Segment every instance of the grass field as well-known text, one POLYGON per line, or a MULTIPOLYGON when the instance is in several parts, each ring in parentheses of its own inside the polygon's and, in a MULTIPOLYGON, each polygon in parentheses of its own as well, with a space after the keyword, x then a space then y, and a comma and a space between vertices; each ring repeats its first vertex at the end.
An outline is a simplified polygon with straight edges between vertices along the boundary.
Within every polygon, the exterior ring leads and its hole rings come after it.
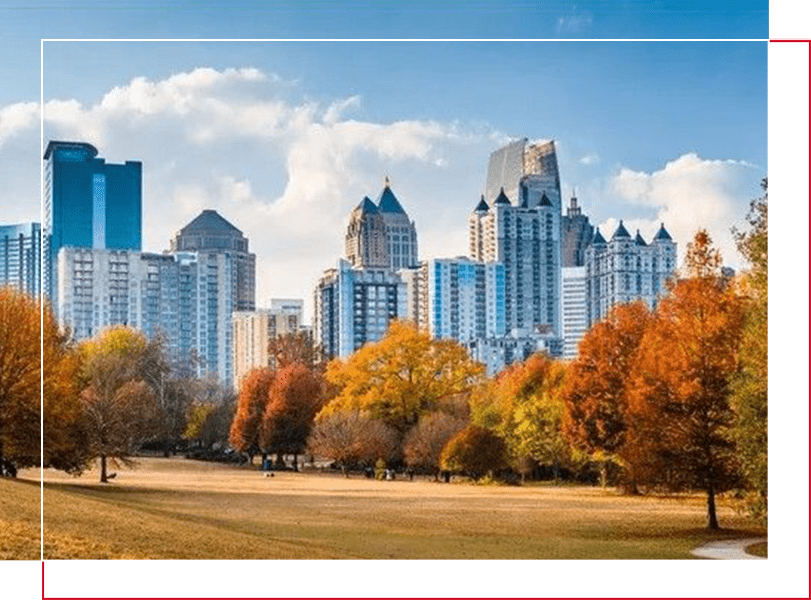
POLYGON ((40 486, 38 481, 12 480, 0 478, 0 560, 40 560, 40 486))
POLYGON ((393 558, 452 559, 690 558, 689 550, 711 539, 763 534, 749 527, 745 518, 722 506, 719 514, 724 531, 713 534, 704 531, 705 505, 701 496, 673 498, 629 497, 598 488, 539 485, 517 487, 479 486, 463 483, 441 484, 428 481, 379 481, 328 474, 276 473, 272 479, 253 469, 175 459, 144 458, 135 470, 120 469, 112 484, 100 485, 93 470, 78 478, 51 471, 45 471, 45 558, 261 559, 393 558))

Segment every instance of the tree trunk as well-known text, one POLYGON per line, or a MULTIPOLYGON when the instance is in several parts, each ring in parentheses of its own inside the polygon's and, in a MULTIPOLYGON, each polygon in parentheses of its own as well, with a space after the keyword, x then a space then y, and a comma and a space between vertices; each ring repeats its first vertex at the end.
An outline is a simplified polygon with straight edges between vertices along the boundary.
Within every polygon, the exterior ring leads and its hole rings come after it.
POLYGON ((713 488, 711 485, 707 491, 708 524, 707 528, 710 530, 718 530, 719 526, 717 518, 715 500, 715 493, 713 488))
POLYGON ((107 470, 107 457, 104 455, 100 455, 100 467, 101 471, 100 480, 101 483, 108 483, 107 470))
POLYGON ((295 472, 298 472, 298 455, 294 453, 293 456, 293 468, 295 472))
POLYGON ((607 461, 602 461, 600 468, 600 484, 602 488, 606 488, 607 486, 608 473, 607 472, 607 461))
POLYGON ((342 465, 341 467, 342 471, 346 478, 349 478, 349 473, 347 468, 346 465, 342 465))

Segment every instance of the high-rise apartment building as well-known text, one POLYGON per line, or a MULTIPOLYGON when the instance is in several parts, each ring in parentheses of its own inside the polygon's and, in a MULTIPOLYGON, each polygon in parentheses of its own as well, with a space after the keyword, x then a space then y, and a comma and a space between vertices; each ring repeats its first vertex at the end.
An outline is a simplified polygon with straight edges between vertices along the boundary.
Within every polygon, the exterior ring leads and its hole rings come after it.
POLYGON ((531 186, 523 188, 523 199, 519 205, 513 205, 502 188, 490 206, 483 198, 469 217, 470 255, 473 260, 489 263, 500 262, 504 267, 505 289, 505 324, 507 332, 522 330, 532 333, 560 333, 560 214, 545 192, 531 186))
POLYGON ((301 331, 303 301, 296 299, 271 299, 271 308, 262 308, 251 311, 238 311, 233 314, 234 383, 238 390, 243 379, 252 369, 269 365, 272 358, 269 353, 269 343, 278 336, 301 331))
POLYGON ((320 344, 328 358, 346 357, 367 343, 382 339, 391 320, 405 318, 407 310, 406 286, 401 277, 389 269, 354 269, 345 259, 340 259, 337 268, 327 269, 315 287, 314 338, 316 344, 320 344))
POLYGON ((598 228, 585 252, 586 284, 588 321, 589 327, 606 316, 613 305, 642 300, 651 308, 655 308, 660 297, 666 293, 666 283, 676 270, 677 245, 662 224, 649 245, 638 232, 633 239, 621 220, 610 241, 606 242, 598 228))
POLYGON ((249 252, 248 240, 243 233, 214 210, 206 209, 177 233, 170 243, 170 252, 223 253, 229 255, 234 267, 231 287, 233 294, 232 302, 235 310, 246 311, 254 310, 256 305, 255 298, 256 259, 255 254, 249 252))
POLYGON ((435 339, 451 339, 461 342, 467 342, 474 339, 503 336, 505 332, 505 283, 504 266, 500 263, 490 263, 476 262, 464 257, 445 259, 431 259, 421 264, 422 275, 421 280, 425 282, 420 295, 419 321, 435 339))
POLYGON ((123 164, 110 164, 97 157, 98 150, 90 144, 82 142, 49 141, 43 158, 46 162, 44 174, 43 227, 45 290, 52 299, 58 284, 55 278, 57 257, 60 249, 67 246, 86 248, 140 250, 142 241, 142 164, 136 161, 127 161, 123 164))
POLYGON ((366 196, 351 214, 346 236, 346 258, 354 268, 388 268, 394 270, 418 266, 417 234, 415 224, 410 219, 391 189, 390 182, 386 177, 384 187, 375 204, 366 196))
POLYGON ((575 359, 578 354, 578 346, 589 326, 587 303, 586 266, 573 266, 562 268, 562 291, 561 316, 563 347, 562 357, 567 360, 575 359))
POLYGON ((134 251, 63 247, 58 256, 58 283, 56 314, 60 325, 71 334, 74 340, 89 339, 109 326, 126 325, 141 331, 150 338, 160 334, 165 338, 168 357, 174 366, 193 370, 199 376, 209 374, 216 377, 224 384, 230 384, 233 378, 232 347, 232 286, 234 266, 232 258, 226 254, 183 252, 171 254, 142 253, 134 251))
POLYGON ((41 232, 39 223, 34 222, 12 225, 0 225, 0 286, 9 286, 37 297, 40 293, 41 263, 41 232))

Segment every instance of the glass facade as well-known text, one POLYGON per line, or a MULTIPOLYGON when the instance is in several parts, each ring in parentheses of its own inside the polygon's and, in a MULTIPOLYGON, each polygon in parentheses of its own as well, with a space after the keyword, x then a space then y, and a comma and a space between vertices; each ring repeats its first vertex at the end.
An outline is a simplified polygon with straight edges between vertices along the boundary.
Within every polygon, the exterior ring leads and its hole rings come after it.
POLYGON ((0 226, 0 285, 7 285, 32 295, 39 295, 40 291, 41 263, 41 232, 39 223, 34 222, 30 223, 0 226))

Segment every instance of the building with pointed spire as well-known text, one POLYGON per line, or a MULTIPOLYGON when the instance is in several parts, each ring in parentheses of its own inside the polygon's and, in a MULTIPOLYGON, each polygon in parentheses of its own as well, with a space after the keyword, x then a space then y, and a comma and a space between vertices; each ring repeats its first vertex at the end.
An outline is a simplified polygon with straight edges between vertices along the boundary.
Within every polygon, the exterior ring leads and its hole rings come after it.
POLYGON ((346 235, 346 257, 351 266, 355 268, 388 268, 390 263, 389 258, 387 233, 384 219, 375 203, 366 196, 352 212, 346 235))
POLYGON ((666 281, 675 273, 677 245, 662 224, 649 245, 638 230, 633 238, 621 220, 610 240, 606 241, 597 227, 585 254, 585 269, 588 327, 606 316, 614 305, 643 300, 650 309, 655 308, 659 300, 666 292, 666 281))
POLYGON ((490 205, 482 198, 469 216, 469 258, 486 263, 500 263, 504 264, 505 296, 504 306, 506 332, 522 331, 532 334, 538 333, 560 335, 560 287, 561 283, 560 260, 560 214, 547 194, 530 189, 519 204, 512 202, 502 186, 490 205))

